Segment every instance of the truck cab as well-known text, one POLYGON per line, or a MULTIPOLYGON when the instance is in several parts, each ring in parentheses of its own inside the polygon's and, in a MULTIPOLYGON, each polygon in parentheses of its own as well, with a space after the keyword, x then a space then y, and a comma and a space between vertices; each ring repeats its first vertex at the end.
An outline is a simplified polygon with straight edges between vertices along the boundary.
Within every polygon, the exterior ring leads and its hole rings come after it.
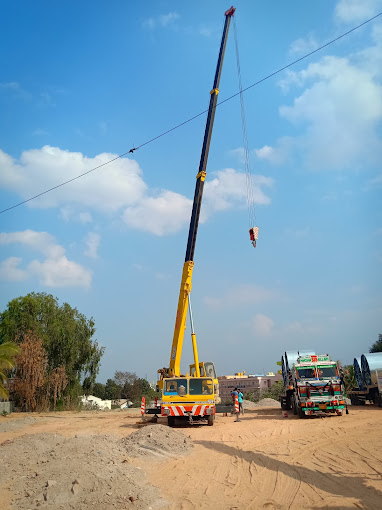
POLYGON ((213 425, 215 414, 215 405, 214 380, 209 377, 203 377, 181 376, 163 379, 162 398, 161 412, 162 416, 167 417, 169 426, 174 426, 176 418, 188 419, 190 423, 201 421, 207 421, 208 425, 213 425))
POLYGON ((345 405, 345 401, 343 393, 343 389, 336 363, 330 360, 329 355, 312 355, 298 358, 292 369, 294 386, 294 398, 292 402, 292 407, 295 413, 303 417, 307 415, 322 414, 335 414, 342 415, 345 405))

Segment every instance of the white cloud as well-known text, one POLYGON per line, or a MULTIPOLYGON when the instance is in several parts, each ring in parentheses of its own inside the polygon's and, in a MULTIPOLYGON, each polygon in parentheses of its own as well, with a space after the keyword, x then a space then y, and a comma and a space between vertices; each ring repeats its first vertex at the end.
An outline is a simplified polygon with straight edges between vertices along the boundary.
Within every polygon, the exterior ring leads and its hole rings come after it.
POLYGON ((20 262, 21 264, 22 259, 17 257, 10 257, 0 263, 0 280, 5 281, 22 281, 26 279, 27 275, 26 271, 19 268, 20 262))
MULTIPOLYGON (((120 158, 112 163, 98 169, 91 175, 76 179, 74 183, 67 184, 28 203, 28 207, 36 207, 43 208, 64 206, 79 207, 86 207, 105 212, 113 212, 126 205, 137 202, 143 195, 147 187, 142 178, 142 172, 136 161, 125 158, 120 158)), ((102 153, 93 158, 84 157, 81 153, 65 151, 55 147, 45 146, 41 149, 35 149, 23 152, 19 161, 14 159, 0 150, 0 186, 9 191, 16 192, 25 199, 38 194, 47 189, 52 188, 109 161, 118 155, 107 153, 102 153)))
POLYGON ((164 15, 160 15, 156 17, 151 17, 144 20, 142 24, 145 28, 151 29, 155 29, 156 27, 160 27, 165 28, 175 23, 180 17, 179 13, 173 12, 168 12, 170 13, 164 15))
POLYGON ((82 224, 87 224, 93 221, 92 215, 88 212, 79 212, 76 210, 76 206, 65 206, 60 208, 60 218, 67 222, 70 221, 76 221, 82 224))
POLYGON ((317 41, 313 35, 309 34, 306 38, 301 38, 294 41, 291 45, 289 50, 289 54, 296 56, 304 55, 316 49, 319 45, 317 41))
POLYGON ((253 327, 255 332, 258 336, 267 337, 271 336, 273 329, 274 325, 274 321, 272 319, 265 315, 261 314, 258 314, 254 317, 253 322, 253 327))
POLYGON ((78 218, 80 222, 81 223, 85 224, 93 222, 92 221, 92 217, 90 213, 86 212, 81 212, 83 213, 79 213, 78 218))
POLYGON ((65 249, 61 246, 55 243, 54 237, 45 232, 38 232, 30 230, 11 233, 0 233, 0 245, 21 244, 44 255, 45 259, 42 261, 36 259, 29 263, 25 270, 21 270, 17 267, 22 263, 20 258, 12 257, 2 262, 0 275, 4 278, 4 268, 8 268, 14 271, 7 276, 11 275, 13 281, 35 276, 39 276, 41 284, 53 287, 90 287, 92 277, 91 272, 82 266, 68 259, 65 254, 65 249))
POLYGON ((381 11, 382 5, 382 0, 340 0, 337 4, 335 8, 335 16, 339 21, 347 23, 354 22, 361 22, 375 15, 381 11))
POLYGON ((307 85, 305 91, 294 100, 293 106, 284 106, 280 108, 280 115, 305 130, 305 134, 293 141, 304 155, 306 164, 310 167, 317 169, 324 168, 341 169, 363 164, 367 161, 371 164, 377 164, 382 154, 382 144, 378 134, 377 127, 382 117, 382 86, 373 79, 372 74, 351 64, 348 59, 326 56, 321 61, 309 65, 307 69, 296 73, 289 72, 284 84, 288 81, 293 84, 307 85))
MULTIPOLYGON (((104 153, 90 159, 79 153, 73 153, 49 146, 22 153, 20 160, 16 160, 4 152, 0 150, 0 188, 17 193, 25 200, 70 179, 76 180, 25 204, 29 207, 47 208, 58 207, 61 218, 65 221, 75 221, 86 224, 92 221, 91 211, 110 215, 119 215, 129 227, 161 235, 173 234, 188 224, 191 212, 192 202, 189 198, 166 189, 157 192, 149 189, 143 179, 143 174, 137 162, 126 158, 120 158, 88 175, 75 179, 78 176, 117 157, 117 155, 104 153)), ((205 199, 203 204, 201 221, 205 221, 211 214, 234 207, 245 207, 247 203, 246 175, 233 169, 226 169, 212 174, 213 178, 205 182, 205 199)), ((256 174, 253 178, 253 203, 266 205, 270 203, 270 199, 263 190, 272 186, 273 179, 256 174)))
POLYGON ((261 159, 271 159, 275 152, 273 148, 267 145, 266 145, 259 149, 255 149, 256 156, 261 159))
POLYGON ((278 297, 277 293, 271 290, 258 286, 244 284, 231 289, 224 295, 220 297, 205 297, 204 301, 206 305, 213 309, 230 308, 246 305, 249 305, 262 303, 278 297))
POLYGON ((100 239, 101 239, 99 234, 93 232, 89 232, 85 240, 86 248, 84 252, 85 255, 91 258, 97 258, 98 256, 98 248, 100 243, 100 239))
POLYGON ((181 195, 170 191, 162 191, 158 197, 146 197, 142 199, 138 205, 126 208, 123 214, 123 218, 127 225, 134 228, 152 233, 156 235, 161 236, 174 233, 178 231, 189 222, 191 213, 192 201, 181 195))
MULTIPOLYGON (((205 200, 205 209, 204 213, 206 218, 211 212, 226 210, 236 206, 247 207, 247 179, 246 174, 238 172, 231 168, 212 173, 215 177, 210 181, 206 181, 204 194, 205 200)), ((270 198, 263 192, 262 187, 271 187, 274 182, 272 178, 259 175, 253 175, 251 179, 252 180, 253 200, 255 204, 259 204, 266 205, 270 204, 270 198)))

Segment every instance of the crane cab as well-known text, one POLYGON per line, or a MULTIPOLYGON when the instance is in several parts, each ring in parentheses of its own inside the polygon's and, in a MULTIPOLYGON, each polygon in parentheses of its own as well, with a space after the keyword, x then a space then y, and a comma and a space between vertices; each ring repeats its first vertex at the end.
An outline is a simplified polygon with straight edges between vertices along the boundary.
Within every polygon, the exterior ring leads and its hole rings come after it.
POLYGON ((182 376, 163 379, 161 414, 163 416, 167 416, 169 425, 173 427, 176 418, 189 421, 191 423, 203 421, 207 421, 208 425, 213 425, 215 414, 215 405, 214 380, 209 377, 203 377, 182 376))

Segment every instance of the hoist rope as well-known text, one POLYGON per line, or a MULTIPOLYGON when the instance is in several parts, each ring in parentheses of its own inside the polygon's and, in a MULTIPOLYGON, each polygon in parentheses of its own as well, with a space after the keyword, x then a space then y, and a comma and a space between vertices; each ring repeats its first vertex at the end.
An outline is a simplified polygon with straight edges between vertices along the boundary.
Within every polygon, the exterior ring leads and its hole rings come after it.
POLYGON ((246 177, 246 187, 248 207, 249 225, 249 230, 256 225, 256 214, 254 198, 254 193, 253 182, 248 145, 248 140, 246 123, 244 101, 239 54, 236 20, 234 17, 234 33, 236 54, 237 74, 238 72, 239 92, 241 111, 242 127, 243 139, 244 161, 246 177))

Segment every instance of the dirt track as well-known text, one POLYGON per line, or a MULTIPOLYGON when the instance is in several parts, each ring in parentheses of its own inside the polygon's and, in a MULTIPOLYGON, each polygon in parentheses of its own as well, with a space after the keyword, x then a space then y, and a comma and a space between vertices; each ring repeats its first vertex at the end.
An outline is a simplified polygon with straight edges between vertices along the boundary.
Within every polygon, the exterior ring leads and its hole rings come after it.
MULTIPOLYGON (((194 447, 189 455, 157 460, 150 458, 129 459, 132 467, 140 467, 146 472, 148 482, 159 488, 164 510, 215 509, 315 509, 328 508, 345 510, 353 508, 378 509, 382 508, 382 409, 371 407, 350 408, 350 414, 342 417, 316 418, 300 420, 291 415, 287 419, 282 418, 280 409, 262 408, 248 411, 237 424, 232 417, 217 416, 214 427, 204 426, 180 429, 193 440, 194 447)), ((0 443, 28 434, 58 434, 68 438, 96 434, 124 437, 137 430, 138 412, 70 413, 42 414, 33 416, 15 415, 0 419, 0 443)), ((9 505, 14 495, 12 485, 7 490, 4 485, 0 493, 1 509, 18 508, 9 505)), ((62 508, 48 502, 41 503, 41 508, 62 508)), ((128 501, 126 508, 138 507, 136 503, 128 501)), ((18 487, 24 482, 19 480, 18 487)))

